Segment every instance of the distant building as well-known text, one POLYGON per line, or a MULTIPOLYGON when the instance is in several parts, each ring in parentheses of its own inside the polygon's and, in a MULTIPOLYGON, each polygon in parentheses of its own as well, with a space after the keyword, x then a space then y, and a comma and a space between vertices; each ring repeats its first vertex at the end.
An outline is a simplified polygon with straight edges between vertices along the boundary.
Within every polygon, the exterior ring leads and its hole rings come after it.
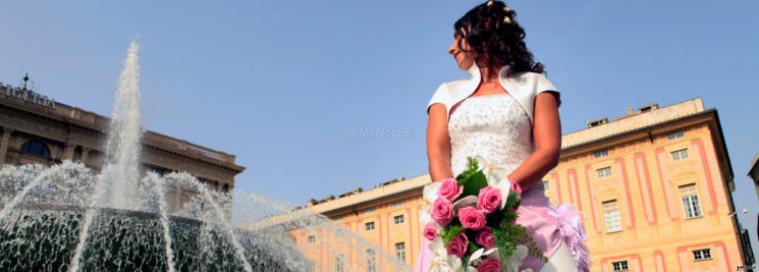
MULTIPOLYGON (((750 248, 739 226, 731 194, 735 189, 732 170, 717 112, 713 109, 705 109, 701 99, 697 98, 661 108, 656 104, 647 105, 614 120, 604 118, 588 122, 586 129, 563 135, 560 164, 545 177, 546 193, 553 204, 571 203, 583 214, 593 264, 590 271, 735 271, 738 266, 748 263, 750 248)), ((421 197, 423 187, 431 182, 428 174, 417 177, 390 181, 370 190, 358 189, 348 193, 319 200, 310 200, 305 209, 324 214, 349 230, 360 234, 410 265, 415 264, 422 237, 419 215, 425 204, 421 197)), ((349 267, 354 271, 366 271, 373 264, 348 248, 333 248, 328 252, 331 234, 325 232, 323 240, 313 239, 303 230, 292 230, 292 236, 314 261, 317 269, 327 271, 349 267)))
POLYGON ((754 181, 756 193, 757 193, 757 197, 759 197, 759 153, 758 151, 754 158, 751 165, 749 175, 752 179, 754 181))
MULTIPOLYGON (((103 166, 106 136, 110 120, 106 117, 55 101, 23 87, 14 87, 0 83, 0 164, 25 164, 36 163, 48 165, 58 163, 64 160, 72 160, 79 161, 91 168, 98 170, 103 166)), ((187 172, 197 177, 210 188, 215 191, 227 192, 232 191, 235 185, 235 176, 246 169, 236 164, 234 155, 212 149, 151 131, 146 131, 143 136, 143 164, 146 170, 162 174, 177 171, 187 172)), ((181 188, 175 188, 176 193, 168 199, 173 207, 185 202, 193 192, 186 192, 181 188)))
MULTIPOLYGON (((750 176, 754 183, 756 194, 757 192, 757 196, 759 199, 759 151, 755 156, 752 162, 751 169, 749 172, 749 176, 750 176)), ((759 237, 759 226, 757 226, 757 237, 759 237)), ((759 213, 757 213, 757 222, 759 222, 759 213)))

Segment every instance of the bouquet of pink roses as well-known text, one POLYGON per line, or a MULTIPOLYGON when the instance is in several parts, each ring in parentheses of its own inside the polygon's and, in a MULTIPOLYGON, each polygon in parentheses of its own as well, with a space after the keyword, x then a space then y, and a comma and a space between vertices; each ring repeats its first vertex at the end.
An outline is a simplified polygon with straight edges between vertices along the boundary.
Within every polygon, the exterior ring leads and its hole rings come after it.
POLYGON ((431 205, 429 211, 423 212, 424 238, 428 239, 433 256, 429 271, 474 271, 481 272, 516 271, 529 254, 545 261, 546 259, 524 227, 515 223, 518 216, 515 211, 519 207, 521 190, 518 184, 510 182, 502 170, 490 164, 482 157, 469 158, 467 170, 452 179, 432 183, 424 187, 424 197, 431 205))

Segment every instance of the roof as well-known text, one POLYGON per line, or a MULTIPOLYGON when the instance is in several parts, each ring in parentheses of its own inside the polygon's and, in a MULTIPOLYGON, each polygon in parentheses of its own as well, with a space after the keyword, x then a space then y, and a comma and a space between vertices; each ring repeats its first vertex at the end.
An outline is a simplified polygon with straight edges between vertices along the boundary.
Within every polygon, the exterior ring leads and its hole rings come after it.
POLYGON ((757 153, 752 161, 749 173, 747 174, 750 176, 756 181, 754 182, 759 182, 759 152, 757 152, 757 153))
MULTIPOLYGON (((18 110, 49 119, 70 124, 89 130, 105 134, 110 126, 110 118, 53 100, 29 90, 23 89, 0 83, 0 104, 18 110), (15 97, 9 94, 19 95, 15 97)), ((235 163, 235 156, 230 154, 162 134, 154 131, 146 130, 143 136, 143 145, 174 153, 211 164, 230 169, 237 172, 242 172, 246 168, 235 163)))
POLYGON ((562 136, 562 149, 566 149, 601 139, 624 134, 642 128, 671 121, 686 116, 705 111, 702 99, 698 98, 691 99, 661 108, 654 109, 644 112, 635 112, 629 113, 609 122, 577 131, 568 133, 562 136))

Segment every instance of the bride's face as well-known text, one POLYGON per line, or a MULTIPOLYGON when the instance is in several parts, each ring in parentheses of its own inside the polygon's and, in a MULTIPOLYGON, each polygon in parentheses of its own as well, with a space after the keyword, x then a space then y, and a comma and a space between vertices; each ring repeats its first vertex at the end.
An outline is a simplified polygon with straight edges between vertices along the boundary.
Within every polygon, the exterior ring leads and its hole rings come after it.
POLYGON ((451 45, 448 50, 449 54, 453 56, 459 68, 463 70, 467 70, 474 64, 475 60, 474 52, 473 51, 466 41, 463 36, 458 33, 454 35, 454 39, 451 45))

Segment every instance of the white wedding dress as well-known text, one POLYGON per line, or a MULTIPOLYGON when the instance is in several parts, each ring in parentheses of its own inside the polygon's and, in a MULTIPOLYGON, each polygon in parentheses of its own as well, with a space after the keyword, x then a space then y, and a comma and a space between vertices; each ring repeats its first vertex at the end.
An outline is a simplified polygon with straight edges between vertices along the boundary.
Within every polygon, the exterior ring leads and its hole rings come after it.
MULTIPOLYGON (((508 172, 513 171, 534 152, 531 119, 517 101, 509 93, 503 93, 478 96, 470 96, 452 108, 448 123, 448 129, 451 145, 451 165, 454 175, 463 172, 467 166, 467 157, 481 156, 508 172)), ((586 270, 577 262, 584 248, 571 247, 576 243, 568 243, 562 228, 567 227, 555 214, 556 209, 551 206, 545 196, 542 182, 523 192, 523 200, 519 210, 520 219, 516 222, 525 226, 541 248, 549 259, 545 265, 535 257, 527 257, 519 271, 575 271, 586 270)), ((425 248, 423 248, 415 271, 426 271, 429 260, 425 260, 425 248)), ((427 246, 426 239, 423 246, 427 246)))

